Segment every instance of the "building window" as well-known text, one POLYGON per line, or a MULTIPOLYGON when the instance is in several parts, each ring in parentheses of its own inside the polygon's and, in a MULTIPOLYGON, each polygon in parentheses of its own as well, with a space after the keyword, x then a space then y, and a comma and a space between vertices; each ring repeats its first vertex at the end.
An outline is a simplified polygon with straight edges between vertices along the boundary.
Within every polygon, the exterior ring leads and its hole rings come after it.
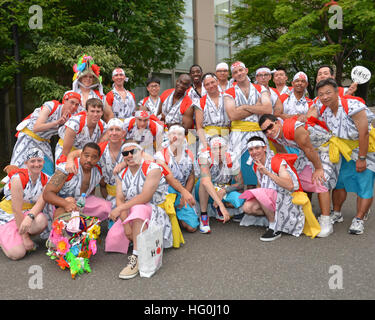
POLYGON ((194 64, 194 21, 193 4, 193 0, 184 0, 185 4, 185 11, 183 27, 186 32, 187 37, 184 43, 185 51, 184 55, 182 59, 176 66, 177 70, 185 71, 189 71, 190 66, 194 64))
POLYGON ((215 36, 216 58, 216 63, 222 62, 227 59, 232 60, 235 53, 236 53, 246 47, 246 41, 245 41, 238 45, 233 44, 228 34, 229 26, 229 21, 227 15, 231 13, 232 7, 239 4, 239 0, 215 0, 214 4, 215 6, 215 36))

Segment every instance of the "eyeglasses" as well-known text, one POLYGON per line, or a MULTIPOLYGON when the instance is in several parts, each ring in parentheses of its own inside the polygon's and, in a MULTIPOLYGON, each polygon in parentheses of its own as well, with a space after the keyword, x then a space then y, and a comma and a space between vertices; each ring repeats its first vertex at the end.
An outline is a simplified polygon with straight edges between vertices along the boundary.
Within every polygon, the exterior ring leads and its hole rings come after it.
POLYGON ((271 75, 269 74, 259 74, 255 76, 258 77, 265 78, 271 75))
POLYGON ((134 149, 128 151, 124 151, 123 150, 122 155, 125 157, 129 155, 129 153, 133 155, 134 155, 134 153, 139 149, 134 148, 134 149))
POLYGON ((264 130, 261 131, 265 134, 268 133, 266 132, 273 129, 275 124, 273 123, 269 124, 264 130))

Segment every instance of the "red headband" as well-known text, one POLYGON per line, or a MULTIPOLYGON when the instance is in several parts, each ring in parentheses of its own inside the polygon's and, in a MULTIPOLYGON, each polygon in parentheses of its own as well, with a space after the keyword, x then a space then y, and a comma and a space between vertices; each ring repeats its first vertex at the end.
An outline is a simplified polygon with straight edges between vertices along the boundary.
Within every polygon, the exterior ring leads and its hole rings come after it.
POLYGON ((64 95, 63 99, 63 103, 67 100, 71 99, 72 98, 78 99, 80 104, 81 102, 81 95, 79 93, 75 92, 71 91, 73 92, 69 92, 64 95))

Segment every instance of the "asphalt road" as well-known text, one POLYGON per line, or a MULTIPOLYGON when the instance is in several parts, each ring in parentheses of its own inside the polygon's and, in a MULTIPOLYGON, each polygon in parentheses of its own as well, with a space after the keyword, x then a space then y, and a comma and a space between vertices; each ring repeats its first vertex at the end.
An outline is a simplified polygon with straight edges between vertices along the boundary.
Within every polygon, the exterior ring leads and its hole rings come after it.
MULTIPOLYGON (((29 299, 139 300, 147 299, 158 300, 213 300, 282 299, 300 300, 330 299, 375 299, 375 261, 374 256, 375 232, 375 209, 373 204, 372 213, 365 225, 365 234, 357 236, 348 234, 348 229, 355 212, 355 196, 350 193, 343 209, 344 222, 335 225, 333 234, 327 238, 311 239, 303 235, 298 238, 284 234, 280 239, 269 243, 260 242, 259 238, 265 230, 259 227, 240 227, 238 223, 230 222, 224 225, 215 221, 211 221, 212 233, 208 235, 183 233, 186 242, 180 249, 165 249, 162 268, 150 279, 138 277, 130 280, 121 280, 117 276, 127 262, 127 255, 104 252, 104 241, 101 242, 97 255, 91 258, 92 273, 79 276, 73 281, 68 270, 63 271, 46 256, 43 242, 39 240, 40 249, 19 261, 10 261, 1 251, 0 256, 0 299, 10 300, 29 299), (36 270, 42 276, 41 281, 35 281, 36 270)), ((314 212, 318 207, 317 200, 314 195, 313 202, 314 212)))

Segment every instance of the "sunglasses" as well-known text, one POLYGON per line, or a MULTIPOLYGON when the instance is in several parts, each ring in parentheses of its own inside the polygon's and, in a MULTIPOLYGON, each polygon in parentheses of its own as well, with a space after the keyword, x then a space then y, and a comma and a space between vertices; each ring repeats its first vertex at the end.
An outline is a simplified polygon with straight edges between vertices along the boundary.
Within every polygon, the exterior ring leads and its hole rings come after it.
POLYGON ((135 151, 136 153, 138 149, 134 148, 134 149, 128 151, 124 151, 123 150, 122 155, 125 157, 129 155, 129 153, 133 155, 134 155, 135 151))
POLYGON ((271 124, 267 126, 264 130, 261 131, 265 134, 268 133, 266 132, 273 129, 275 124, 273 123, 271 123, 271 124))

